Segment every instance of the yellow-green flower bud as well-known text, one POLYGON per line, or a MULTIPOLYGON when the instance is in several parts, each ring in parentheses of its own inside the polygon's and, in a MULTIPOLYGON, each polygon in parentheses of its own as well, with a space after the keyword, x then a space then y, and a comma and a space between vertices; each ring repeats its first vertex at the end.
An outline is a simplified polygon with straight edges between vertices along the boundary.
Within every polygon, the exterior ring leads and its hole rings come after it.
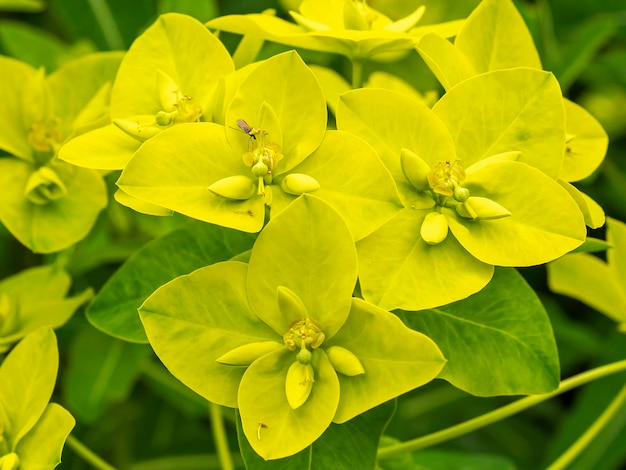
POLYGON ((296 356, 297 360, 302 364, 310 364, 312 356, 312 352, 309 350, 305 348, 305 349, 300 350, 296 356))
POLYGON ((303 405, 307 400, 311 392, 314 380, 314 370, 310 364, 303 364, 297 361, 292 364, 288 370, 285 385, 285 389, 288 402, 292 409, 296 409, 303 405))
POLYGON ((160 111, 156 114, 155 118, 156 124, 160 126, 167 126, 171 124, 173 119, 173 114, 164 111, 160 111))
POLYGON ((256 177, 262 177, 266 175, 268 173, 269 169, 267 165, 261 161, 260 161, 253 165, 251 170, 252 174, 256 177))
POLYGON ((257 359, 279 348, 284 347, 283 344, 273 341, 265 341, 246 344, 238 347, 228 352, 216 359, 216 362, 226 365, 239 366, 248 366, 257 359))
POLYGON ((427 214, 420 228, 420 235, 425 242, 431 245, 435 245, 441 243, 446 239, 448 232, 448 222, 445 215, 438 212, 432 212, 427 214))
POLYGON ((113 124, 130 136, 141 142, 142 142, 153 137, 163 130, 163 127, 159 126, 156 121, 154 116, 137 116, 139 117, 128 119, 113 119, 113 124))
POLYGON ((363 366, 357 356, 347 349, 339 346, 332 346, 326 351, 331 364, 336 371, 347 376, 355 376, 366 373, 363 366))
POLYGON ((212 184, 208 189, 212 192, 227 199, 238 200, 246 200, 256 194, 257 188, 251 179, 241 174, 221 179, 212 184))
POLYGON ((463 204, 456 206, 456 211, 461 217, 470 218, 474 220, 491 220, 511 216, 511 212, 496 202, 490 199, 482 197, 469 197, 463 204))
POLYGON ((456 201, 460 202, 464 202, 469 198, 470 194, 469 190, 467 188, 461 187, 457 187, 454 191, 453 196, 456 201))
POLYGON ((407 149, 402 149, 401 152, 400 158, 402 170, 407 179, 417 190, 422 191, 428 190, 430 186, 429 184, 428 175, 431 171, 431 169, 428 164, 421 159, 418 155, 407 149))
POLYGON ((17 470, 19 466, 19 456, 15 453, 10 453, 1 457, 0 458, 0 470, 17 470))
POLYGON ((31 174, 24 190, 24 196, 31 202, 38 205, 44 205, 57 200, 63 197, 67 194, 66 186, 54 170, 46 166, 40 168, 31 174))
POLYGON ((281 189, 286 193, 298 196, 302 194, 316 191, 320 189, 320 185, 316 179, 305 174, 294 173, 286 176, 281 183, 281 189))

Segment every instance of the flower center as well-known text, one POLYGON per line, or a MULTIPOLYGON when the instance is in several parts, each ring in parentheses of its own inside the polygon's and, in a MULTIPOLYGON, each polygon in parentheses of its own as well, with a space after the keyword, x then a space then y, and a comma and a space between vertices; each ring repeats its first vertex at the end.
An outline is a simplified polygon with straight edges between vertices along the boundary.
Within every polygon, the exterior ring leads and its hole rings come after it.
POLYGON ((462 202, 469 196, 469 191, 465 188, 461 188, 460 183, 466 178, 465 170, 455 161, 453 162, 448 161, 442 162, 438 162, 433 166, 431 170, 427 175, 428 182, 431 190, 436 197, 439 204, 443 204, 449 196, 454 196, 455 200, 462 202), (464 192, 467 192, 467 196, 463 200, 464 192))
POLYGON ((60 145, 62 140, 61 132, 59 128, 60 119, 55 117, 47 121, 34 123, 30 126, 30 130, 27 137, 29 143, 35 152, 36 156, 41 156, 37 160, 43 163, 53 157, 60 145))
POLYGON ((238 119, 237 124, 241 130, 249 136, 248 148, 248 152, 243 154, 243 163, 250 168, 253 175, 258 181, 258 195, 265 196, 265 184, 271 184, 273 176, 272 171, 283 157, 280 146, 277 142, 268 141, 268 137, 269 133, 267 131, 251 127, 242 119, 238 119))
POLYGON ((285 344, 289 350, 294 351, 299 348, 302 351, 312 349, 317 349, 323 342, 325 338, 325 334, 323 333, 319 324, 310 318, 306 318, 303 320, 299 320, 292 323, 288 331, 284 334, 283 339, 285 344))

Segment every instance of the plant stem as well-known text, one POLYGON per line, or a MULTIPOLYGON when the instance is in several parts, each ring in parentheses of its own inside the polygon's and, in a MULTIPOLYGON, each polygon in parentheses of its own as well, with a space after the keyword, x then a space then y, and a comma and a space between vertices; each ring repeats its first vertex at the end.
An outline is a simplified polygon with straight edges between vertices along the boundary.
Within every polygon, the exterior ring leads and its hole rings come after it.
POLYGON ((571 447, 549 466, 547 470, 561 470, 566 468, 590 443, 607 424, 626 402, 626 385, 624 385, 621 390, 604 411, 596 420, 579 438, 571 447))
POLYGON ((560 385, 555 391, 545 394, 529 396, 480 416, 439 431, 402 443, 382 448, 378 451, 378 456, 381 460, 401 453, 414 451, 447 441, 506 418, 533 406, 577 387, 611 374, 626 370, 626 360, 622 360, 587 371, 562 381, 560 385))
POLYGON ((115 470, 117 469, 106 462, 87 447, 76 438, 72 435, 69 435, 66 441, 67 445, 78 455, 85 461, 92 465, 95 468, 99 470, 115 470))
POLYGON ((365 60, 360 58, 355 58, 351 58, 352 68, 352 89, 356 89, 362 87, 362 81, 363 69, 365 60))
POLYGON ((219 461, 220 461, 222 470, 234 470, 234 468, 230 452, 221 409, 218 404, 210 403, 209 408, 212 428, 219 461))

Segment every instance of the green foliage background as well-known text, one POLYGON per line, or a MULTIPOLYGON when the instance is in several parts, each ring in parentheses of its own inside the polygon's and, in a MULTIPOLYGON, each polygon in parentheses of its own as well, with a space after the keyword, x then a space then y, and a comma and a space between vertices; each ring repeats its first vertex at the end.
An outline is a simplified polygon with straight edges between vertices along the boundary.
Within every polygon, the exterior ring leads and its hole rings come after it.
MULTIPOLYGON (((74 432, 83 443, 121 469, 179 469, 218 468, 206 402, 174 379, 158 361, 148 346, 131 344, 106 336, 89 326, 81 312, 58 332, 61 372, 53 398, 71 411, 78 423, 74 432)), ((601 122, 611 138, 608 153, 602 167, 578 186, 600 203, 610 217, 626 221, 626 9, 622 0, 597 1, 536 0, 515 2, 531 31, 546 70, 555 72, 565 95, 583 106, 601 122)), ((90 51, 124 50, 162 12, 175 11, 190 14, 203 22, 220 15, 256 12, 275 7, 282 16, 289 1, 251 0, 134 0, 49 0, 44 11, 32 13, 8 12, 0 13, 0 52, 52 73, 61 63, 90 51)), ((541 468, 556 458, 583 432, 611 400, 624 381, 622 374, 604 379, 444 445, 415 454, 413 461, 429 469, 457 468, 468 462, 482 469, 541 468), (450 455, 458 457, 458 465, 451 464, 450 455)), ((562 378, 626 356, 625 338, 614 331, 614 324, 578 301, 551 293, 547 288, 545 266, 520 270, 547 308, 559 348, 562 378)), ((118 267, 148 241, 181 226, 183 217, 152 219, 111 203, 89 236, 73 249, 67 267, 74 280, 71 295, 77 295, 90 287, 97 291, 118 267)), ((512 401, 508 397, 488 398, 472 397, 439 379, 402 397, 385 435, 403 441, 450 426, 512 401)), ((617 468, 626 461, 626 408, 621 411, 571 468, 617 468)), ((0 226, 0 279, 48 260, 50 255, 33 255, 0 226)), ((363 74, 387 70, 423 91, 439 87, 416 53, 393 64, 369 62, 363 74)), ((475 0, 428 0, 425 23, 466 17, 479 2, 475 0)), ((349 77, 349 63, 340 56, 299 50, 307 63, 325 65, 349 77)), ((235 464, 243 466, 237 450, 237 417, 229 410, 224 410, 235 464)), ((71 470, 85 469, 89 466, 66 447, 60 468, 71 470)), ((171 271, 182 273, 221 259, 207 248, 202 259, 171 271)), ((395 1, 386 11, 399 18, 413 10, 416 2, 395 1)), ((266 43, 259 57, 269 57, 289 47, 266 43)), ((172 278, 164 274, 150 272, 149 286, 157 286, 172 278)), ((236 254, 251 247, 251 240, 238 233, 236 254)), ((221 39, 233 53, 239 37, 223 33, 221 39)), ((389 460, 380 465, 386 470, 406 468, 406 462, 389 460)), ((192 222, 183 228, 193 237, 203 229, 192 222)), ((107 178, 110 197, 114 189, 114 178, 107 178)), ((604 228, 590 234, 604 239, 604 228)), ((381 420, 381 416, 367 416, 362 419, 381 420)))

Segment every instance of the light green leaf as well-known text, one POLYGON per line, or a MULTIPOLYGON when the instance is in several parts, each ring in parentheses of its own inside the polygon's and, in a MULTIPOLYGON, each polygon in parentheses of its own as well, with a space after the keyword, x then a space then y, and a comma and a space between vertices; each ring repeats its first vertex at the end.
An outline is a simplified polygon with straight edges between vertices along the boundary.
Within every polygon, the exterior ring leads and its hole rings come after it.
POLYGON ((144 302, 139 311, 148 338, 157 355, 174 376, 194 391, 208 400, 224 406, 237 407, 237 391, 246 368, 220 364, 215 360, 235 348, 249 343, 267 341, 280 341, 282 337, 271 330, 250 311, 245 288, 247 265, 237 262, 223 262, 201 268, 188 275, 180 276, 161 287, 144 302))
MULTIPOLYGON (((359 138, 342 131, 328 131, 318 149, 303 162, 292 170, 293 173, 301 173, 313 177, 320 185, 320 189, 312 194, 326 202, 340 214, 350 229, 355 240, 360 240, 375 230, 392 217, 402 206, 393 179, 371 146, 359 138)), ((284 203, 280 204, 281 200, 275 191, 270 213, 272 217, 284 209, 284 203)), ((295 197, 285 197, 285 203, 289 203, 295 197)), ((281 179, 277 178, 276 183, 280 184, 281 179)))
POLYGON ((112 92, 111 105, 111 117, 116 118, 145 114, 155 114, 162 109, 157 77, 157 70, 167 73, 176 83, 180 92, 193 98, 192 103, 200 103, 203 107, 207 105, 221 77, 234 70, 231 58, 223 44, 199 22, 191 17, 176 13, 169 13, 160 16, 145 32, 134 41, 121 64, 112 92))
POLYGON ((437 346, 431 339, 406 327, 398 317, 369 303, 357 298, 353 298, 351 311, 346 322, 338 334, 324 345, 329 347, 337 345, 347 349, 358 357, 365 370, 365 374, 349 377, 338 374, 341 393, 338 409, 333 421, 337 423, 343 423, 366 411, 402 394, 428 383, 436 377, 444 366, 445 360, 437 346))
POLYGON ((131 257, 126 262, 105 284, 87 310, 87 317, 90 322, 105 333, 127 341, 138 342, 148 342, 137 311, 146 298, 162 285, 180 275, 188 274, 197 269, 217 262, 224 261, 251 248, 255 238, 247 234, 200 222, 192 221, 184 226, 146 245, 131 257))
POLYGON ((43 0, 0 0, 0 10, 14 11, 27 12, 39 12, 45 8, 45 4, 43 0))
POLYGON ((227 199, 212 192, 208 188, 218 180, 235 175, 252 175, 249 168, 244 165, 242 157, 232 149, 225 138, 225 127, 210 123, 188 123, 175 126, 162 132, 144 143, 128 163, 117 184, 125 193, 142 200, 175 211, 196 219, 248 232, 256 232, 261 229, 265 215, 263 198, 258 195, 243 201, 227 199))
POLYGON ((558 83, 552 74, 538 70, 526 68, 514 68, 485 73, 466 80, 449 90, 433 108, 434 113, 443 121, 454 138, 457 154, 465 168, 479 160, 500 153, 512 151, 522 151, 520 161, 528 163, 554 178, 558 175, 563 159, 565 136, 565 120, 561 93, 558 83))
POLYGON ((455 41, 455 46, 469 61, 478 73, 514 67, 529 67, 537 69, 542 69, 540 60, 531 35, 522 18, 511 0, 483 0, 467 19, 459 31, 455 41))
POLYGON ((58 367, 58 352, 56 338, 51 328, 44 327, 31 333, 18 343, 5 359, 0 368, 0 408, 4 409, 9 422, 3 422, 4 430, 4 435, 10 443, 10 448, 14 450, 21 440, 35 425, 40 418, 49 402, 55 384, 58 367))
POLYGON ((432 33, 424 36, 417 45, 417 50, 428 66, 446 91, 460 82, 477 74, 474 68, 465 55, 448 40, 432 33))
POLYGON ((266 141, 279 143, 284 156, 273 173, 277 175, 289 171, 314 151, 319 145, 326 130, 327 112, 323 93, 314 75, 294 50, 274 56, 261 63, 243 80, 228 109, 225 117, 229 139, 234 149, 242 155, 249 150, 249 137, 237 130, 236 125, 237 119, 244 119, 252 128, 259 128, 269 133, 266 141), (259 121, 261 108, 268 105, 275 114, 282 140, 273 129, 263 127, 259 121))
POLYGON ((19 160, 6 158, 0 160, 0 187, 3 188, 0 197, 0 220, 19 241, 36 253, 51 253, 67 248, 85 237, 92 227, 100 211, 106 206, 107 200, 106 188, 101 177, 92 170, 78 168, 62 162, 56 162, 52 166, 67 188, 67 194, 59 200, 43 205, 32 204, 23 194, 29 177, 35 169, 33 165, 19 160))
POLYGON ((329 468, 336 470, 370 469, 374 470, 379 439, 382 433, 395 411, 395 401, 389 401, 341 425, 332 423, 324 433, 311 445, 293 456, 277 460, 265 461, 253 450, 242 431, 240 419, 238 421, 237 431, 240 450, 245 463, 248 470, 309 470, 329 468))
POLYGON ((303 450, 319 438, 331 423, 339 401, 340 392, 338 378, 323 349, 314 350, 311 363, 315 372, 315 380, 310 396, 303 405, 294 410, 288 404, 285 392, 285 381, 288 369, 294 361, 294 355, 286 348, 266 355, 257 360, 248 368, 243 376, 239 390, 238 399, 243 431, 252 448, 263 458, 267 460, 279 459, 293 455, 303 450))
POLYGON ((337 112, 337 128, 355 134, 370 144, 376 151, 392 175, 405 205, 410 204, 416 197, 415 189, 406 179, 400 165, 400 153, 402 148, 409 149, 422 158, 427 164, 432 165, 437 162, 453 159, 456 154, 452 137, 440 119, 423 103, 396 92, 378 89, 359 89, 341 95, 337 112))
POLYGON ((584 217, 585 223, 589 228, 598 228, 604 225, 605 221, 605 215, 604 211, 600 205, 590 197, 569 183, 560 179, 558 181, 561 185, 567 191, 577 204, 584 217))
POLYGON ((596 170, 603 160, 608 146, 608 136, 598 121, 582 107, 571 101, 564 98, 566 118, 566 127, 567 133, 570 138, 566 143, 563 165, 558 177, 570 182, 581 180, 589 176, 596 170))
POLYGON ((616 219, 608 218, 607 221, 607 233, 606 238, 608 243, 612 245, 613 249, 607 251, 607 260, 609 267, 613 273, 613 277, 620 282, 626 279, 626 224, 616 219))
POLYGON ((433 90, 426 92, 425 95, 420 94, 414 87, 404 80, 390 73, 382 71, 375 71, 370 74, 364 87, 369 88, 380 88, 395 91, 411 97, 419 101, 421 101, 428 106, 434 104, 431 99, 437 100, 437 92, 433 90))
POLYGON ((81 422, 91 423, 100 418, 110 404, 121 402, 127 399, 136 380, 141 372, 141 368, 148 358, 150 351, 148 347, 128 343, 106 336, 89 326, 84 328, 76 335, 70 348, 70 357, 63 378, 63 389, 65 393, 65 402, 81 422))
POLYGON ((141 144, 138 140, 134 139, 114 125, 109 125, 84 133, 70 140, 59 149, 59 158, 69 163, 86 168, 108 170, 123 169, 141 144))
MULTIPOLYGON (((103 85, 114 80, 118 68, 123 56, 123 52, 101 52, 87 55, 66 63, 46 78, 54 104, 54 116, 60 119, 59 128, 64 139, 70 132, 78 127, 76 120, 103 85)), ((99 118, 108 116, 108 100, 104 100, 101 104, 101 110, 90 110, 93 117, 92 122, 99 118)))
POLYGON ((4 297, 8 303, 10 314, 0 322, 0 352, 4 351, 27 334, 43 326, 49 326, 56 328, 64 324, 76 310, 80 306, 92 297, 93 293, 90 288, 71 298, 64 298, 70 287, 71 281, 68 274, 54 266, 40 266, 23 271, 0 282, 0 298, 4 297), (32 296, 34 288, 37 292, 37 296, 32 296))
POLYGON ((309 67, 315 76, 323 91, 328 107, 333 114, 336 114, 339 96, 351 89, 350 85, 347 80, 334 70, 329 68, 317 65, 310 65, 309 67))
POLYGON ((456 387, 474 395, 485 396, 546 393, 553 390, 559 385, 559 368, 557 351, 549 319, 543 307, 533 291, 516 270, 497 268, 491 282, 480 292, 462 301, 435 309, 416 312, 406 312, 405 323, 433 339, 448 360, 440 376, 456 387))
POLYGON ((61 462, 61 455, 65 441, 75 424, 75 420, 65 408, 55 403, 49 403, 45 409, 41 417, 35 426, 20 442, 17 448, 17 452, 20 458, 20 470, 42 470, 56 467, 61 462))
MULTIPOLYGON (((597 257, 586 253, 576 253, 561 258, 548 265, 548 285, 553 292, 574 298, 586 304, 617 322, 626 322, 626 294, 622 286, 622 278, 615 277, 615 269, 597 257)), ((612 252, 615 248, 607 252, 612 252)))
POLYGON ((0 148, 10 154, 29 161, 33 161, 32 150, 27 138, 32 122, 27 122, 24 108, 25 102, 36 79, 37 71, 30 66, 11 58, 0 56, 0 67, 3 71, 0 77, 0 117, 3 122, 3 130, 0 136, 0 148))
POLYGON ((352 293, 356 282, 357 264, 355 249, 349 230, 340 216, 329 205, 314 197, 305 195, 300 197, 270 222, 260 234, 252 250, 248 274, 248 293, 251 307, 262 320, 281 336, 289 329, 290 323, 303 318, 288 318, 278 309, 277 290, 279 286, 287 287, 300 298, 312 319, 319 324, 327 339, 332 337, 344 323, 349 313, 352 293))
POLYGON ((405 209, 374 233, 357 243, 360 285, 365 299, 388 310, 399 308, 410 310, 417 310, 439 306, 464 298, 482 289, 489 281, 493 273, 493 267, 481 262, 471 255, 449 234, 445 241, 437 245, 429 245, 420 238, 420 230, 424 217, 428 211, 405 209))
POLYGON ((468 171, 464 186, 469 189, 471 195, 489 198, 510 211, 511 216, 498 219, 473 221, 459 216, 454 209, 443 208, 448 218, 450 229, 461 245, 477 258, 486 263, 501 266, 530 266, 549 262, 579 246, 585 240, 586 230, 583 217, 575 202, 559 183, 532 167, 523 163, 506 161, 493 163, 475 172, 468 171))

